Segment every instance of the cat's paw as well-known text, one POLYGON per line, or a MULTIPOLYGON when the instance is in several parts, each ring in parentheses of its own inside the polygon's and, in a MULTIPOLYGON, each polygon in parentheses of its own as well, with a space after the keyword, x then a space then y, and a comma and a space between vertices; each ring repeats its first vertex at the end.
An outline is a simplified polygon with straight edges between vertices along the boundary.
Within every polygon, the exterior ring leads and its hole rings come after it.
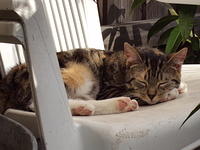
POLYGON ((179 92, 176 88, 172 90, 167 94, 167 101, 173 100, 177 98, 179 94, 179 92))
POLYGON ((72 108, 71 109, 72 115, 81 116, 90 116, 94 114, 95 109, 93 105, 91 104, 87 104, 87 102, 85 103, 81 103, 77 105, 72 108))
POLYGON ((178 89, 175 88, 173 89, 169 92, 165 94, 165 98, 161 100, 160 101, 160 102, 164 102, 176 99, 179 95, 179 93, 178 89))
POLYGON ((182 82, 181 83, 178 89, 179 94, 182 94, 187 93, 188 90, 187 85, 186 83, 182 82))
POLYGON ((165 94, 165 98, 159 101, 162 102, 173 100, 181 96, 185 93, 187 93, 188 88, 187 90, 187 84, 183 82, 182 81, 178 89, 176 88, 173 89, 169 92, 165 94))
POLYGON ((119 99, 117 101, 117 105, 120 112, 127 112, 131 111, 136 110, 139 108, 138 102, 136 100, 132 100, 128 97, 119 97, 119 99))

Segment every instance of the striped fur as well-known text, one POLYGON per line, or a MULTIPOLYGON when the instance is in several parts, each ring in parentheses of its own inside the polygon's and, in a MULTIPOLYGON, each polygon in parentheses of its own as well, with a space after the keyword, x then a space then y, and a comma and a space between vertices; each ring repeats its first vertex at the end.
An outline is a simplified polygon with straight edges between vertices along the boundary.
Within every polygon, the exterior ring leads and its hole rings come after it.
MULTIPOLYGON (((179 88, 181 76, 180 72, 181 66, 188 50, 184 49, 177 53, 169 55, 166 55, 156 49, 146 48, 135 48, 126 43, 124 46, 124 51, 112 52, 93 49, 77 49, 69 51, 57 53, 59 65, 61 69, 61 73, 72 107, 71 109, 76 115, 78 110, 84 112, 78 115, 87 115, 88 112, 95 113, 92 109, 97 108, 98 112, 97 114, 102 114, 123 112, 133 110, 137 108, 137 102, 132 103, 127 97, 135 99, 141 104, 154 104, 165 101, 167 99, 166 94, 173 90, 179 88), (127 102, 127 106, 132 106, 122 110, 114 110, 118 104, 119 101, 119 106, 123 106, 124 102, 127 102), (79 110, 74 108, 78 104, 83 104, 87 110, 81 109, 84 107, 79 107, 79 110), (104 103, 95 100, 104 100, 107 99, 104 103), (107 107, 113 108, 109 110, 107 107), (88 100, 88 103, 83 101, 88 100)), ((26 65, 20 65, 14 67, 0 83, 0 114, 9 108, 15 108, 25 110, 30 110, 29 106, 31 103, 31 93, 29 81, 29 77, 26 65)))

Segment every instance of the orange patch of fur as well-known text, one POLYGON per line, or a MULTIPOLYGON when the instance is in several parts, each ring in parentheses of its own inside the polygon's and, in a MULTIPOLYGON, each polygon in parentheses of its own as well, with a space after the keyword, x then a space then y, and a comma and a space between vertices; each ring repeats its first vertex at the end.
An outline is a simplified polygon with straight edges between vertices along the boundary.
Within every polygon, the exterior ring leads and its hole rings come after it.
POLYGON ((79 88, 79 87, 85 83, 85 79, 88 78, 94 78, 92 73, 88 66, 84 65, 85 64, 71 63, 68 68, 64 69, 61 69, 61 73, 64 81, 70 88, 75 89, 79 88))

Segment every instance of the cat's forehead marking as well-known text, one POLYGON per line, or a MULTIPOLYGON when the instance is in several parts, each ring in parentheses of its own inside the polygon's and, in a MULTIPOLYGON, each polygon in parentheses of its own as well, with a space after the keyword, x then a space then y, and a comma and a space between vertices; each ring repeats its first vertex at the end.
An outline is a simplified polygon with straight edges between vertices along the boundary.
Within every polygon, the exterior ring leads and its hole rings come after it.
POLYGON ((144 70, 144 71, 137 74, 137 78, 140 80, 144 80, 147 73, 147 70, 144 70))
POLYGON ((159 80, 161 77, 162 79, 162 69, 165 63, 166 64, 167 56, 158 50, 156 49, 147 49, 149 48, 145 49, 143 48, 139 50, 140 55, 142 58, 144 63, 148 69, 147 68, 147 73, 145 75, 145 80, 149 81, 150 82, 155 82, 159 80))

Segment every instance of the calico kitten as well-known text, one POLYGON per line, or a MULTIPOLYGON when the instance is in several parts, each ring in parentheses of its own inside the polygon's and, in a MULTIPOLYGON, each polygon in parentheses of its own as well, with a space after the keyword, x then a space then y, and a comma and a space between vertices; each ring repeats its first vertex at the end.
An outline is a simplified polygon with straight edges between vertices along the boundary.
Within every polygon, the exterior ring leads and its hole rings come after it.
MULTIPOLYGON (((174 99, 185 90, 185 87, 180 87, 181 77, 181 68, 187 52, 187 49, 185 48, 176 53, 170 55, 166 55, 156 49, 137 48, 133 47, 126 42, 124 45, 124 51, 114 52, 92 49, 77 49, 69 51, 57 53, 59 63, 63 79, 69 99, 70 108, 73 115, 83 115, 110 114, 130 111, 138 109, 138 104, 154 104, 174 99)), ((31 93, 27 69, 25 65, 20 65, 13 68, 4 79, 0 82, 0 113, 4 112, 8 108, 14 108, 26 110, 30 110, 31 98, 31 93)))

